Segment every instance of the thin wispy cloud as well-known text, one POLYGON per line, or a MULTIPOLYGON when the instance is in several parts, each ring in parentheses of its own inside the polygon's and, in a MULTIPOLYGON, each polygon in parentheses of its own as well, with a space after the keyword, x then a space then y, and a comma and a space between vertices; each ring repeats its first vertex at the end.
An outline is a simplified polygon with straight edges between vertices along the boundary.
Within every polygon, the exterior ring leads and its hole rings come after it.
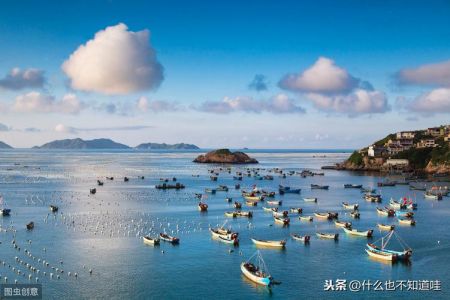
POLYGON ((268 84, 269 84, 265 75, 261 74, 256 74, 255 76, 248 86, 248 87, 250 90, 254 90, 259 92, 268 90, 268 84))
POLYGON ((23 70, 19 68, 13 68, 4 78, 0 79, 0 88, 11 90, 19 90, 27 88, 42 88, 46 81, 43 71, 38 69, 31 68, 23 70))
POLYGON ((34 91, 25 94, 19 95, 15 98, 14 103, 10 109, 15 112, 28 113, 51 113, 74 114, 78 114, 82 110, 88 106, 77 98, 76 94, 67 94, 62 97, 62 99, 57 101, 53 96, 34 91))
POLYGON ((55 126, 55 130, 56 132, 65 133, 75 134, 81 132, 96 132, 117 131, 134 131, 147 129, 154 128, 154 126, 146 125, 121 126, 103 127, 91 127, 83 128, 68 126, 63 124, 59 124, 55 126))

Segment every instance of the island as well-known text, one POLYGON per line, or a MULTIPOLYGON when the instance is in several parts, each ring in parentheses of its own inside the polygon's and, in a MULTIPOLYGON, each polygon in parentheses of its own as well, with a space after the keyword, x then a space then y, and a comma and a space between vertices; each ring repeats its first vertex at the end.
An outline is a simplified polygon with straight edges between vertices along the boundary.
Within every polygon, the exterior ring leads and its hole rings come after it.
POLYGON ((5 143, 0 141, 0 149, 13 149, 13 147, 5 143))
POLYGON ((217 149, 219 150, 214 150, 207 153, 203 155, 199 155, 193 162, 200 163, 216 163, 237 164, 255 164, 259 162, 255 159, 250 157, 244 153, 239 151, 233 152, 228 149, 217 149))
POLYGON ((130 147, 126 145, 115 142, 109 139, 103 139, 84 140, 80 138, 73 139, 69 139, 57 140, 41 145, 43 146, 38 146, 32 147, 35 149, 129 149, 130 147))
MULTIPOLYGON (((353 152, 347 160, 333 167, 336 169, 341 170, 380 171, 390 171, 395 170, 442 174, 450 174, 450 125, 442 125, 438 127, 433 127, 421 130, 403 131, 390 134, 368 146, 359 150, 353 152)), ((326 166, 325 168, 330 168, 330 166, 326 166)))
POLYGON ((201 149, 197 146, 192 144, 180 143, 173 144, 159 143, 152 143, 148 142, 150 143, 144 143, 140 144, 134 148, 141 150, 196 150, 201 149))

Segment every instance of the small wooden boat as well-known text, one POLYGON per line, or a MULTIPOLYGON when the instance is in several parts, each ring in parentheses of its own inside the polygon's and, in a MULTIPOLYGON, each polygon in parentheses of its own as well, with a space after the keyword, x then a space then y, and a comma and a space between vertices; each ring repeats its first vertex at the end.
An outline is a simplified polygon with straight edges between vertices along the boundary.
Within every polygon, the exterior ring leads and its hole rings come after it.
POLYGON ((351 222, 347 222, 336 220, 335 223, 336 226, 339 227, 351 228, 352 224, 351 222))
POLYGON ((277 212, 278 210, 278 208, 276 207, 262 207, 264 211, 269 212, 277 212))
POLYGON ((237 238, 232 238, 220 235, 217 237, 217 241, 218 240, 224 243, 229 244, 236 246, 240 245, 239 244, 239 239, 237 238))
POLYGON ((262 196, 256 196, 244 195, 244 199, 248 201, 261 201, 265 198, 262 196))
POLYGON ((398 237, 394 230, 391 230, 388 234, 375 242, 373 243, 369 243, 366 245, 368 250, 374 253, 384 255, 391 255, 395 257, 395 259, 407 261, 411 257, 412 253, 412 249, 408 246, 405 243, 405 242, 398 237), (402 245, 403 249, 402 251, 392 250, 386 248, 389 242, 394 234, 400 244, 402 245), (380 240, 381 240, 381 246, 377 246, 376 243, 380 240))
POLYGON ((234 203, 234 207, 235 209, 239 209, 242 208, 242 203, 235 201, 234 203))
POLYGON ((280 206, 282 205, 282 201, 278 201, 272 200, 274 201, 267 201, 267 204, 270 205, 280 206))
POLYGON ((276 223, 281 224, 285 226, 289 225, 290 221, 290 218, 286 217, 281 217, 273 216, 275 224, 276 223))
POLYGON ((299 220, 303 221, 307 221, 311 222, 313 221, 313 217, 311 216, 301 216, 300 215, 299 220))
POLYGON ((371 237, 373 234, 373 230, 369 229, 371 230, 363 231, 359 231, 356 229, 349 228, 343 227, 343 230, 348 234, 358 236, 367 237, 371 237))
POLYGON ((382 200, 382 199, 381 195, 375 194, 365 194, 364 197, 366 201, 372 202, 376 202, 380 203, 382 200))
POLYGON ((108 177, 107 175, 106 179, 108 180, 112 180, 110 181, 114 180, 114 177, 108 177))
POLYGON ((315 184, 311 184, 311 189, 319 189, 328 190, 329 188, 329 186, 327 185, 321 185, 315 184))
MULTIPOLYGON (((230 203, 232 202, 232 198, 231 197, 227 197, 226 199, 225 197, 225 201, 229 203, 230 203)), ((238 201, 238 203, 239 203, 239 202, 238 201)))
POLYGON ((350 204, 347 202, 342 202, 342 204, 344 209, 353 210, 357 210, 359 208, 359 204, 350 204))
POLYGON ((380 230, 386 230, 388 231, 393 230, 395 229, 395 225, 382 224, 378 223, 377 225, 380 230))
POLYGON ((274 192, 270 192, 262 191, 262 196, 271 198, 275 197, 276 193, 274 192))
POLYGON ((173 189, 178 190, 186 188, 184 187, 186 186, 178 182, 175 184, 169 184, 165 183, 158 185, 155 186, 156 189, 166 190, 173 189))
POLYGON ((103 186, 104 184, 102 181, 98 180, 97 181, 98 186, 103 186))
POLYGON ((241 176, 233 176, 234 181, 235 180, 242 181, 243 177, 241 176))
POLYGON ((124 177, 124 182, 128 182, 129 180, 129 178, 128 177, 124 177))
POLYGON ((3 216, 9 216, 11 211, 11 209, 1 208, 0 211, 0 215, 3 216))
POLYGON ((92 188, 91 190, 90 188, 90 194, 96 194, 96 188, 92 188))
POLYGON ((409 211, 395 211, 395 216, 399 217, 412 218, 414 215, 414 213, 409 211))
POLYGON ((227 186, 223 185, 218 185, 220 186, 216 188, 216 191, 225 191, 225 192, 229 191, 229 188, 227 186))
POLYGON ((253 214, 252 211, 242 211, 238 210, 240 211, 236 211, 236 216, 239 217, 245 217, 252 218, 253 214))
POLYGON ((57 212, 59 210, 58 206, 52 205, 50 205, 50 210, 53 212, 57 212))
POLYGON ((306 197, 308 198, 303 198, 304 202, 317 202, 318 199, 315 197, 306 197))
POLYGON ((382 182, 378 182, 377 185, 379 187, 393 187, 397 184, 396 183, 395 181, 386 181, 382 182))
POLYGON ((30 222, 27 224, 26 225, 27 230, 31 230, 34 229, 34 222, 30 222))
POLYGON ((235 218, 237 217, 237 213, 233 211, 234 212, 225 212, 225 216, 235 218))
POLYGON ((284 240, 262 240, 251 238, 252 242, 257 246, 267 247, 278 248, 284 248, 286 243, 286 241, 284 240))
POLYGON ((215 194, 216 193, 216 189, 206 188, 205 189, 205 193, 215 194))
POLYGON ((257 206, 258 202, 256 201, 246 201, 247 206, 257 206))
POLYGON ((355 210, 350 213, 351 217, 355 218, 353 219, 358 219, 360 218, 360 214, 358 210, 355 210))
POLYGON ((376 259, 393 262, 397 261, 397 255, 392 253, 389 253, 381 252, 369 249, 365 249, 368 255, 376 259))
POLYGON ((199 201, 198 206, 199 211, 204 212, 206 212, 208 209, 208 205, 205 203, 200 202, 199 201))
POLYGON ((427 199, 436 200, 442 200, 442 194, 436 194, 428 191, 424 193, 424 197, 427 199))
POLYGON ((322 219, 331 219, 330 215, 328 214, 330 213, 319 213, 315 212, 314 214, 317 218, 322 219))
POLYGON ((385 209, 377 207, 376 209, 378 213, 379 214, 381 215, 390 217, 395 215, 395 211, 391 209, 385 208, 385 209))
POLYGON ((315 234, 320 238, 325 239, 329 239, 338 240, 339 234, 337 233, 333 234, 335 233, 325 233, 319 232, 315 234))
POLYGON ((286 193, 300 194, 301 190, 300 188, 296 189, 292 189, 291 187, 285 186, 280 185, 279 187, 279 191, 280 195, 282 195, 286 193))
POLYGON ((291 236, 294 240, 299 241, 305 243, 305 244, 310 242, 310 236, 308 235, 303 236, 296 234, 291 234, 291 236))
POLYGON ((165 233, 160 233, 160 239, 167 242, 174 244, 178 244, 180 240, 178 239, 180 238, 174 237, 173 237, 165 233))
POLYGON ((160 244, 160 240, 161 239, 157 238, 154 239, 148 236, 144 236, 143 239, 143 243, 147 245, 151 245, 153 246, 158 245, 160 244))
POLYGON ((279 218, 287 217, 288 215, 288 211, 276 212, 275 211, 272 213, 274 217, 281 217, 279 218))
POLYGON ((242 272, 246 278, 255 283, 261 285, 265 286, 269 286, 273 284, 273 279, 271 275, 270 275, 259 251, 257 251, 255 255, 254 255, 245 262, 242 262, 240 267, 242 272), (255 265, 249 261, 257 254, 257 264, 255 265))
POLYGON ((344 188, 353 188, 358 189, 362 188, 362 185, 352 184, 344 184, 344 188))
POLYGON ((302 208, 290 208, 290 210, 289 210, 291 213, 302 214, 303 210, 302 208))
POLYGON ((401 224, 409 225, 412 226, 416 225, 416 223, 414 219, 408 219, 398 218, 398 222, 401 224))
POLYGON ((210 179, 213 181, 217 181, 218 177, 216 176, 210 176, 210 179))

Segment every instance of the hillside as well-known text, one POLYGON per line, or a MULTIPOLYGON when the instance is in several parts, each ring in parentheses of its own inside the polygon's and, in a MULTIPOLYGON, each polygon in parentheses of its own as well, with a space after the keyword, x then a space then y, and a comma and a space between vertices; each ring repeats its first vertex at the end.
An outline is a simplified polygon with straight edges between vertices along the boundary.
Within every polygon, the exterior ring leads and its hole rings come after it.
POLYGON ((115 142, 109 139, 101 139, 85 140, 78 138, 74 139, 57 140, 41 145, 43 146, 38 146, 32 147, 39 149, 129 149, 130 147, 126 145, 115 142))
POLYGON ((175 144, 157 143, 142 143, 135 147, 136 149, 145 150, 194 150, 201 149, 197 146, 192 144, 179 143, 175 144))
POLYGON ((9 145, 5 143, 0 141, 0 149, 11 149, 14 148, 9 145))

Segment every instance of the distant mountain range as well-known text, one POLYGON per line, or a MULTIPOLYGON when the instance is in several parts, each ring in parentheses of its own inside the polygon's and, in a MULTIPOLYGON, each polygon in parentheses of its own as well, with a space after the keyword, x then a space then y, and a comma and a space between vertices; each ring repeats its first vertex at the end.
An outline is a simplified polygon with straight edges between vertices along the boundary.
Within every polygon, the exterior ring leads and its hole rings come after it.
MULTIPOLYGON (((71 149, 75 150, 80 149, 132 149, 133 147, 128 146, 124 144, 118 143, 110 139, 102 139, 84 140, 80 138, 71 139, 57 140, 44 144, 40 146, 34 146, 33 149, 71 149)), ((158 143, 143 143, 133 148, 141 150, 148 150, 152 149, 165 150, 163 149, 172 150, 178 149, 181 150, 185 150, 200 149, 196 145, 181 143, 174 144, 158 143)), ((8 145, 4 143, 0 142, 0 148, 13 148, 8 145)))

